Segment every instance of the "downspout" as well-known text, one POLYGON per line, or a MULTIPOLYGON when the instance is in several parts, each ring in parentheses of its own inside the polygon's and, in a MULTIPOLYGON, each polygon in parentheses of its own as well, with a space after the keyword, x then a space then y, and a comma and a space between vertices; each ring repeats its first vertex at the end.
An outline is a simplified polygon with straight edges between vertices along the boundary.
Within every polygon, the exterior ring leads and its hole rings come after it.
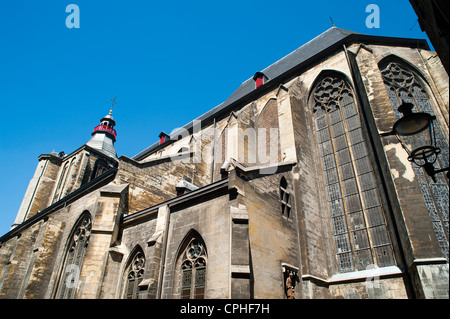
MULTIPOLYGON (((363 103, 362 92, 365 92, 365 88, 361 86, 358 80, 358 75, 360 80, 362 83, 361 73, 357 74, 352 65, 346 45, 344 43, 343 47, 355 90, 355 95, 360 107, 362 118, 369 134, 368 134, 372 151, 375 154, 374 159, 379 172, 380 172, 381 186, 385 195, 387 200, 388 210, 384 210, 389 212, 390 216, 390 221, 393 223, 392 228, 394 231, 394 235, 398 245, 397 245, 401 261, 404 266, 407 267, 406 256, 402 244, 395 216, 393 213, 394 209, 388 195, 387 181, 382 171, 382 167, 375 146, 374 136, 379 136, 378 131, 372 132, 367 115, 365 111, 364 102, 369 103, 366 95, 363 103)), ((414 299, 418 298, 416 297, 412 279, 408 269, 404 269, 403 271, 406 289, 408 294, 414 299)))
POLYGON ((216 136, 216 120, 215 116, 213 121, 214 129, 213 141, 212 150, 212 158, 211 175, 211 184, 214 183, 214 178, 215 160, 215 154, 216 136))

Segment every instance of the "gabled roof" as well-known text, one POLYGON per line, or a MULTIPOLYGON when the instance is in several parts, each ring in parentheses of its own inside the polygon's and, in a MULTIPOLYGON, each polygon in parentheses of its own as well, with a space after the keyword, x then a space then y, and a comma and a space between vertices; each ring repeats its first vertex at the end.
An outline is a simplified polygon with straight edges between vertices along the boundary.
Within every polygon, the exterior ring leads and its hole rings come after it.
MULTIPOLYGON (((249 100, 256 94, 260 94, 268 89, 272 89, 283 80, 307 67, 315 61, 329 54, 338 49, 342 49, 343 45, 355 42, 403 46, 426 49, 430 50, 426 40, 377 36, 368 35, 342 29, 334 26, 260 72, 264 74, 268 79, 264 85, 256 88, 253 76, 243 82, 235 92, 225 101, 199 117, 193 121, 200 121, 202 125, 206 124, 224 113, 228 112, 240 103, 244 103, 249 100)), ((133 157, 134 160, 140 160, 160 148, 159 141, 158 141, 133 157)), ((193 127, 193 122, 190 122, 182 128, 191 131, 193 127)), ((176 141, 179 134, 176 131, 170 135, 174 138, 170 139, 176 141)))
MULTIPOLYGON (((286 56, 271 65, 265 69, 261 71, 269 80, 266 83, 278 77, 287 71, 304 62, 309 60, 317 54, 328 48, 346 37, 357 33, 333 27, 326 31, 286 56)), ((253 78, 248 78, 225 102, 225 104, 232 102, 249 93, 255 89, 255 86, 253 78)))

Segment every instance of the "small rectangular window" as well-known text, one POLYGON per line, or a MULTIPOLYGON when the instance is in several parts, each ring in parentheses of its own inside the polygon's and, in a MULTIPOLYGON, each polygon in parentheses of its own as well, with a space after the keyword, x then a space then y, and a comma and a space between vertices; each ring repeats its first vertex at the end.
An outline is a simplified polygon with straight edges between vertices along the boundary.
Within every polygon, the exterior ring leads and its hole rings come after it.
POLYGON ((287 182, 284 176, 281 180, 280 185, 280 196, 281 210, 282 216, 289 218, 290 216, 291 207, 290 202, 290 195, 288 191, 287 190, 287 182))

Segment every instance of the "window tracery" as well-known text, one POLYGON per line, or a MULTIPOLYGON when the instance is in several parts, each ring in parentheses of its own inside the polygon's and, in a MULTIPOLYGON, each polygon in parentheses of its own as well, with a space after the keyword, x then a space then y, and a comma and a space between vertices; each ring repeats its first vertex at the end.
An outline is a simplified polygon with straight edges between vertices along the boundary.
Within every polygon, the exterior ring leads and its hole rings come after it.
MULTIPOLYGON (((423 83, 419 76, 411 70, 403 63, 392 61, 388 61, 380 64, 380 69, 395 115, 398 120, 403 115, 397 110, 403 101, 414 104, 413 112, 424 112, 434 115, 430 99, 423 83)), ((448 180, 441 174, 436 174, 436 183, 433 183, 428 175, 424 172, 423 168, 413 165, 413 168, 421 189, 435 233, 442 251, 447 260, 449 260, 449 189, 448 180)), ((443 133, 437 121, 434 125, 434 131, 437 146, 442 150, 434 166, 437 170, 449 166, 449 151, 448 142, 443 133)))
POLYGON ((181 268, 182 272, 181 285, 181 299, 204 299, 206 279, 206 271, 207 259, 205 246, 200 240, 194 237, 187 246, 183 254, 183 258, 181 268))
POLYGON ((75 297, 75 294, 78 287, 80 273, 86 251, 90 238, 92 223, 90 213, 85 213, 80 219, 74 228, 71 237, 64 262, 64 266, 61 273, 58 293, 57 294, 57 298, 64 299, 70 299, 75 297))
POLYGON ((380 267, 390 266, 395 264, 392 248, 386 225, 382 203, 365 139, 361 122, 354 99, 352 90, 346 82, 338 76, 327 76, 317 83, 313 92, 313 109, 323 166, 336 248, 339 272, 347 272, 367 269, 367 265, 376 264, 380 267))
POLYGON ((128 270, 127 276, 126 299, 137 299, 139 295, 139 285, 142 281, 144 276, 145 266, 145 257, 144 253, 140 250, 138 250, 133 258, 128 270))

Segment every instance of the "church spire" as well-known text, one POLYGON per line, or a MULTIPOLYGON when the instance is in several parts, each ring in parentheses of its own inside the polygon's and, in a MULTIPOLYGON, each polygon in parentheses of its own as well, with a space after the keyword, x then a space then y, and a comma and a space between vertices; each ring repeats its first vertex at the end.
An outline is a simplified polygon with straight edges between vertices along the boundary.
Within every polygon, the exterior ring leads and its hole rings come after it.
POLYGON ((91 134, 92 136, 88 143, 86 145, 98 150, 107 155, 117 160, 117 154, 114 146, 115 140, 116 142, 117 133, 114 127, 116 124, 114 120, 112 115, 113 109, 115 104, 119 104, 115 101, 116 97, 114 99, 110 99, 113 103, 109 113, 100 120, 100 125, 96 126, 91 134))

